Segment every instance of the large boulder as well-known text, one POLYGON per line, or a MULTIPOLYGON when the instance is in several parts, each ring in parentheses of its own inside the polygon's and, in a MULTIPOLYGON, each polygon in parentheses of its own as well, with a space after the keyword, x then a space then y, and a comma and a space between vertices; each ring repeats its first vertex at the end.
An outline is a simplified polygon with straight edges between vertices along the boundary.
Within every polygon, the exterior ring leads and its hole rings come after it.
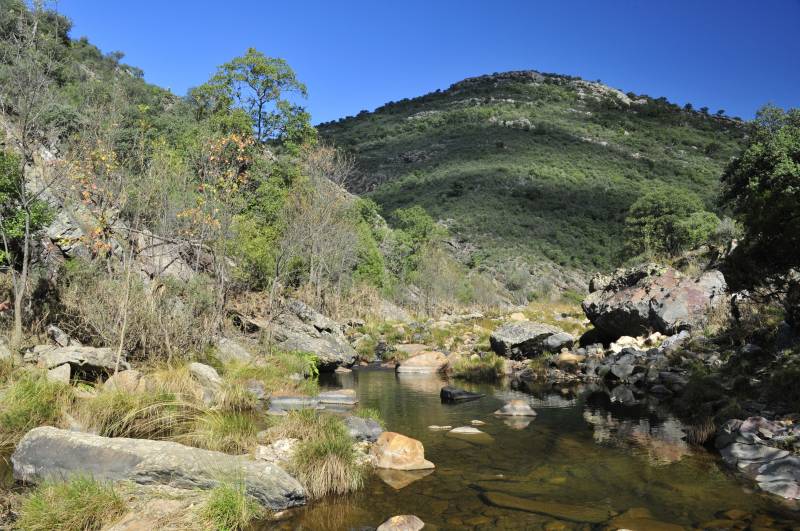
POLYGON ((584 312, 595 327, 610 337, 646 335, 652 329, 668 335, 704 326, 710 310, 725 302, 726 282, 721 272, 716 270, 707 271, 696 277, 685 276, 673 268, 651 264, 644 264, 633 268, 617 270, 605 286, 589 294, 582 304, 584 312))
POLYGON ((211 489, 229 477, 243 478, 247 493, 271 510, 281 510, 306 503, 306 493, 300 483, 275 464, 254 461, 249 458, 194 448, 172 442, 119 438, 108 438, 86 433, 76 432, 49 427, 40 427, 32 430, 23 437, 11 458, 15 479, 34 483, 53 478, 59 479, 75 475, 88 475, 105 481, 126 481, 146 485, 164 485, 185 489, 211 489))
POLYGON ((357 358, 357 354, 348 341, 343 331, 342 325, 322 315, 300 301, 290 299, 283 307, 281 312, 272 323, 272 336, 278 347, 284 350, 304 351, 313 353, 317 357, 319 369, 323 371, 333 371, 339 366, 352 366, 357 358))
MULTIPOLYGON (((117 354, 113 349, 82 346, 73 346, 61 347, 46 345, 38 345, 24 355, 24 361, 37 364, 40 368, 51 369, 69 363, 73 369, 86 371, 113 372, 117 366, 117 354)), ((130 368, 122 351, 119 361, 119 369, 124 370, 130 368)))
POLYGON ((435 468, 434 464, 426 460, 424 454, 424 448, 421 442, 394 432, 383 432, 378 438, 371 451, 376 458, 376 467, 380 468, 400 470, 421 470, 435 468))
POLYGON ((571 345, 572 339, 560 329, 546 324, 527 321, 512 321, 503 325, 492 333, 490 337, 490 342, 492 350, 499 355, 514 359, 522 359, 534 357, 546 352, 555 350, 556 343, 559 349, 567 340, 571 345), (558 341, 547 342, 553 336, 558 336, 558 341))

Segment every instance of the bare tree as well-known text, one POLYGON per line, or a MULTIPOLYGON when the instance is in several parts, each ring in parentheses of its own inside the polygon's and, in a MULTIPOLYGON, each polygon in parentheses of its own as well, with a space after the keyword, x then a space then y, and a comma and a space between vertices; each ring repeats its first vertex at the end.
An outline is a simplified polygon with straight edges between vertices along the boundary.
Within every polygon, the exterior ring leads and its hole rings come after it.
MULTIPOLYGON (((14 321, 13 342, 18 343, 22 336, 22 312, 27 293, 27 287, 31 261, 32 220, 35 207, 55 179, 55 173, 46 171, 45 165, 40 165, 39 172, 33 171, 35 155, 44 140, 54 137, 54 131, 49 125, 47 115, 54 103, 53 76, 60 64, 47 44, 50 37, 41 29, 47 13, 42 3, 37 1, 30 11, 23 11, 17 20, 17 29, 2 44, 2 60, 0 64, 0 108, 6 129, 21 154, 19 172, 14 184, 15 205, 24 218, 24 228, 22 240, 22 254, 19 273, 11 266, 14 297, 14 321)), ((3 243, 7 254, 9 250, 6 221, 0 218, 0 230, 3 234, 3 243)), ((52 24, 58 24, 60 19, 47 21, 52 24)))

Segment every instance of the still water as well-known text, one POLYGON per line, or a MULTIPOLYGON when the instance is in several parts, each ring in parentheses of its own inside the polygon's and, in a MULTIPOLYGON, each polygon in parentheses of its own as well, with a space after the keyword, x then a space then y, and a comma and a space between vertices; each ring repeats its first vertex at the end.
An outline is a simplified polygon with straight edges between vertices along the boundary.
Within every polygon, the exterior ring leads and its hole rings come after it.
POLYGON ((343 497, 330 497, 294 511, 289 519, 279 524, 282 529, 332 530, 373 529, 393 514, 415 514, 426 523, 426 529, 600 529, 625 527, 639 530, 700 529, 800 529, 800 514, 779 502, 751 490, 748 485, 732 475, 712 452, 686 444, 681 423, 654 407, 620 408, 609 403, 605 395, 585 388, 567 392, 525 393, 500 385, 480 385, 452 382, 462 388, 487 394, 483 399, 453 405, 440 403, 439 390, 446 382, 436 376, 404 375, 385 370, 356 370, 352 374, 331 376, 322 386, 356 388, 361 405, 380 409, 389 429, 422 441, 427 459, 436 464, 435 470, 418 472, 378 471, 359 493, 343 497), (539 415, 530 422, 497 418, 492 413, 513 397, 527 399, 539 415), (473 419, 487 423, 479 427, 487 436, 457 438, 444 432, 428 430, 429 425, 469 426, 473 419))

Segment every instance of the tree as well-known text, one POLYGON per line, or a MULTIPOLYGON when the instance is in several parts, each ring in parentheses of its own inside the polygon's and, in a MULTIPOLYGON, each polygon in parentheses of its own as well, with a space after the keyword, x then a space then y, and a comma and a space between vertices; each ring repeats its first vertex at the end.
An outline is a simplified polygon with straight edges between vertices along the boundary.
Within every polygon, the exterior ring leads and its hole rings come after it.
POLYGON ((800 265, 800 109, 785 110, 772 106, 767 106, 758 111, 749 143, 741 155, 729 164, 722 177, 722 202, 734 212, 744 226, 744 238, 731 257, 732 280, 742 288, 763 288, 770 296, 784 300, 788 317, 796 324, 800 324, 800 280, 798 276, 800 265))
POLYGON ((656 257, 673 256, 684 250, 695 247, 708 239, 720 221, 713 213, 706 212, 699 197, 688 191, 664 187, 658 187, 649 191, 636 200, 630 208, 625 223, 626 245, 629 251, 635 254, 643 254, 656 257))
POLYGON ((256 140, 263 143, 273 139, 287 139, 298 140, 297 136, 309 135, 312 130, 309 124, 310 117, 304 108, 292 102, 290 96, 307 96, 306 87, 297 78, 290 66, 282 59, 268 57, 258 50, 250 48, 246 54, 220 66, 217 72, 208 83, 191 91, 190 100, 195 106, 197 116, 201 118, 222 112, 234 112, 237 108, 243 111, 250 117, 256 140))
POLYGON ((14 297, 14 321, 13 342, 19 342, 22 335, 22 311, 26 297, 31 258, 31 245, 32 235, 44 218, 41 198, 55 179, 52 165, 42 164, 38 173, 25 171, 27 166, 32 165, 36 151, 43 141, 52 140, 57 133, 48 119, 54 105, 53 80, 61 66, 52 40, 64 35, 57 27, 63 19, 46 10, 40 2, 36 2, 31 11, 24 9, 16 12, 16 19, 8 35, 4 36, 0 50, 0 112, 21 157, 4 157, 2 181, 3 210, 0 222, 5 257, 11 268, 14 297), (17 169, 11 168, 16 161, 17 169))

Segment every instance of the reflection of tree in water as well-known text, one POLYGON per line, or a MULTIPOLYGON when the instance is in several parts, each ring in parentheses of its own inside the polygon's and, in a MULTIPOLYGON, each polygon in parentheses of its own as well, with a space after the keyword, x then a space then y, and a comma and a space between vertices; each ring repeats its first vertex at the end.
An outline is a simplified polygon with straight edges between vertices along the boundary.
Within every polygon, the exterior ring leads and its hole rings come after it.
POLYGON ((606 410, 586 408, 583 413, 583 417, 593 428, 593 438, 597 444, 610 444, 620 447, 636 447, 646 450, 649 459, 653 464, 660 465, 674 463, 691 454, 691 450, 684 439, 685 433, 683 425, 676 419, 672 417, 656 421, 646 418, 619 419, 606 410))

